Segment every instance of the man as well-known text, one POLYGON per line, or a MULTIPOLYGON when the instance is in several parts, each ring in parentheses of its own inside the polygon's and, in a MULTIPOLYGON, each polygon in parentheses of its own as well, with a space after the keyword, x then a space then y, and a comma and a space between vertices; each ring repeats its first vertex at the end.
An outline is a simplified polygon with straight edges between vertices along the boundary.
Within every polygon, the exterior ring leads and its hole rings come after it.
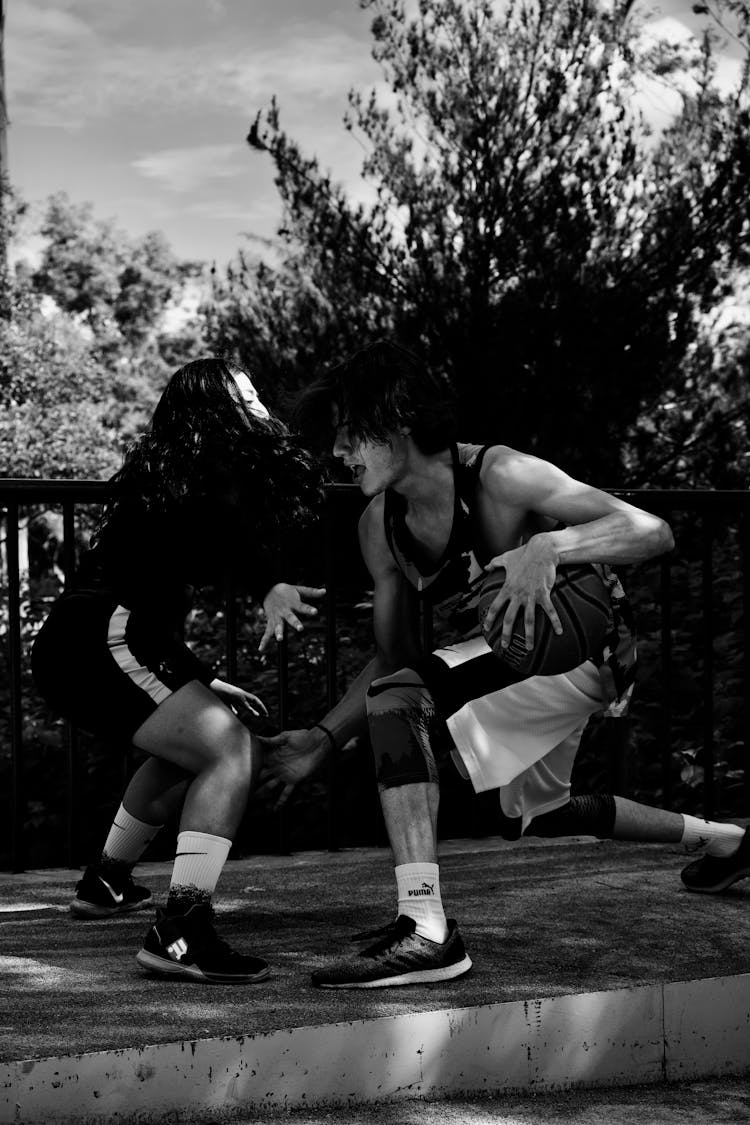
POLYGON ((329 753, 369 726, 385 822, 394 859, 398 895, 397 920, 361 937, 374 939, 371 945, 316 972, 312 980, 323 988, 366 988, 451 979, 472 966, 455 923, 447 923, 441 900, 436 835, 439 795, 436 753, 453 743, 452 758, 478 790, 498 789, 500 832, 507 838, 588 834, 603 838, 684 844, 703 855, 682 871, 688 889, 714 893, 750 873, 750 834, 733 824, 708 822, 601 794, 570 798, 570 776, 584 727, 593 712, 623 713, 630 695, 635 667, 635 640, 625 595, 610 565, 638 563, 671 550, 674 538, 665 521, 571 477, 551 464, 501 445, 484 448, 453 444, 454 405, 445 384, 422 368, 413 356, 390 342, 379 342, 352 357, 308 390, 302 413, 309 420, 332 419, 337 431, 333 449, 370 501, 359 523, 360 546, 374 585, 373 611, 376 655, 324 719, 309 731, 288 731, 271 740, 268 762, 282 804, 297 783, 320 765, 329 753), (559 569, 590 563, 607 590, 609 623, 605 642, 563 674, 513 677, 503 657, 518 643, 511 635, 519 629, 529 651, 535 645, 538 606, 561 634, 553 589, 559 569), (420 654, 414 610, 419 597, 452 610, 459 638, 425 660, 420 654), (480 628, 475 605, 482 574, 504 568, 505 580, 480 628), (486 638, 501 637, 494 651, 486 638))

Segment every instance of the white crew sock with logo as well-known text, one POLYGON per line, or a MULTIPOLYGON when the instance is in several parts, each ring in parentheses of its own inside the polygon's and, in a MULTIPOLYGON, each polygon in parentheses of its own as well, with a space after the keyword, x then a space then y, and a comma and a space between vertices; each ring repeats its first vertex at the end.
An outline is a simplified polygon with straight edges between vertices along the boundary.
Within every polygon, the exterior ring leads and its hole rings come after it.
POLYGON ((398 892, 398 914, 408 916, 416 921, 416 933, 425 938, 443 944, 448 937, 448 928, 440 894, 439 865, 430 863, 410 863, 396 866, 395 870, 398 892))
POLYGON ((181 831, 177 838, 177 848, 167 903, 167 913, 186 913, 191 906, 200 903, 209 903, 233 843, 226 838, 195 831, 181 831))
POLYGON ((681 842, 689 854, 704 854, 717 857, 727 857, 736 851, 744 835, 744 829, 734 824, 709 821, 683 814, 684 828, 681 842))
POLYGON ((115 864, 131 869, 141 857, 149 844, 163 825, 150 825, 129 814, 121 803, 103 848, 101 860, 102 865, 115 864))

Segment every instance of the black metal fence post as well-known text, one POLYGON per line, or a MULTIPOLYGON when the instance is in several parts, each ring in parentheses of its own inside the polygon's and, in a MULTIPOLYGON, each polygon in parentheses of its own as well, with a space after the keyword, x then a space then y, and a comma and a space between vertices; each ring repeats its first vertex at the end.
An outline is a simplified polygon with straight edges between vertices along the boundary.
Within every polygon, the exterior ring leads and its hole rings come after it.
POLYGON ((660 562, 661 646, 662 696, 661 703, 662 775, 663 804, 665 809, 670 809, 672 804, 672 715, 671 692, 672 666, 672 590, 671 567, 669 557, 665 557, 660 562))
POLYGON ((703 791, 703 814, 708 820, 714 815, 716 806, 715 767, 714 706, 713 694, 714 666, 713 617, 713 550, 715 530, 714 516, 707 513, 703 520, 703 542, 701 584, 701 592, 703 608, 702 623, 703 673, 703 739, 702 759, 704 772, 703 791))
POLYGON ((744 789, 746 797, 746 807, 750 808, 750 511, 745 510, 741 517, 740 531, 743 566, 743 630, 744 680, 743 719, 744 741, 744 789))
POLYGON ((22 645, 20 612, 21 602, 19 556, 19 503, 11 499, 6 506, 6 559, 8 583, 8 657, 10 701, 11 775, 11 867, 14 872, 23 871, 25 866, 25 849, 24 828, 26 812, 23 743, 22 676, 22 645))
MULTIPOLYGON (((335 538, 334 494, 330 490, 326 493, 325 510, 324 577, 326 592, 325 599, 326 629, 326 707, 329 712, 336 704, 338 692, 337 685, 338 652, 336 630, 336 606, 337 576, 335 538)), ((338 750, 332 749, 328 759, 327 772, 327 817, 326 830, 328 851, 337 851, 339 847, 337 806, 338 802, 338 750)))
MULTIPOLYGON (((80 757, 81 747, 79 732, 69 721, 65 722, 65 742, 67 762, 66 807, 66 849, 67 865, 72 868, 77 867, 81 859, 81 819, 80 815, 81 801, 81 778, 82 774, 80 757)), ((75 532, 75 502, 65 500, 63 504, 63 568, 66 589, 70 586, 74 579, 76 567, 75 532)))
MULTIPOLYGON (((288 667, 289 655, 287 631, 287 626, 284 622, 282 637, 277 643, 277 653, 278 721, 280 730, 285 730, 288 725, 288 698, 289 694, 288 679, 288 667)), ((285 811, 283 807, 277 812, 277 842, 278 850, 282 855, 288 852, 288 847, 285 811)))

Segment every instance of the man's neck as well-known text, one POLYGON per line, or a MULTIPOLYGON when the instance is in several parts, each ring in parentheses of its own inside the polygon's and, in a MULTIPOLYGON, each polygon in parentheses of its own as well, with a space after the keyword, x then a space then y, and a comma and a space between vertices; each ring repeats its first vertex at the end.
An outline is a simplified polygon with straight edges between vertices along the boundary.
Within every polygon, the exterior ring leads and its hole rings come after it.
POLYGON ((453 503, 453 464, 450 448, 434 454, 424 454, 414 446, 403 477, 392 486, 394 491, 403 496, 410 511, 437 510, 445 506, 448 499, 453 503))

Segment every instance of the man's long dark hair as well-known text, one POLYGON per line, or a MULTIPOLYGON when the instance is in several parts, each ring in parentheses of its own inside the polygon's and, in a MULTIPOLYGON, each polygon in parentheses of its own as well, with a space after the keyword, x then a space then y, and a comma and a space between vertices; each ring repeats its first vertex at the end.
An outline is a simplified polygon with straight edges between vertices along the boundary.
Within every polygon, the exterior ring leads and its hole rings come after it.
POLYGON ((339 424, 346 425, 351 438, 385 444, 389 439, 389 435, 403 426, 409 426, 416 445, 426 454, 443 451, 455 439, 456 397, 447 379, 430 371, 413 353, 388 339, 381 339, 358 351, 317 379, 301 394, 295 416, 305 435, 331 433, 333 405, 338 408, 339 424))

